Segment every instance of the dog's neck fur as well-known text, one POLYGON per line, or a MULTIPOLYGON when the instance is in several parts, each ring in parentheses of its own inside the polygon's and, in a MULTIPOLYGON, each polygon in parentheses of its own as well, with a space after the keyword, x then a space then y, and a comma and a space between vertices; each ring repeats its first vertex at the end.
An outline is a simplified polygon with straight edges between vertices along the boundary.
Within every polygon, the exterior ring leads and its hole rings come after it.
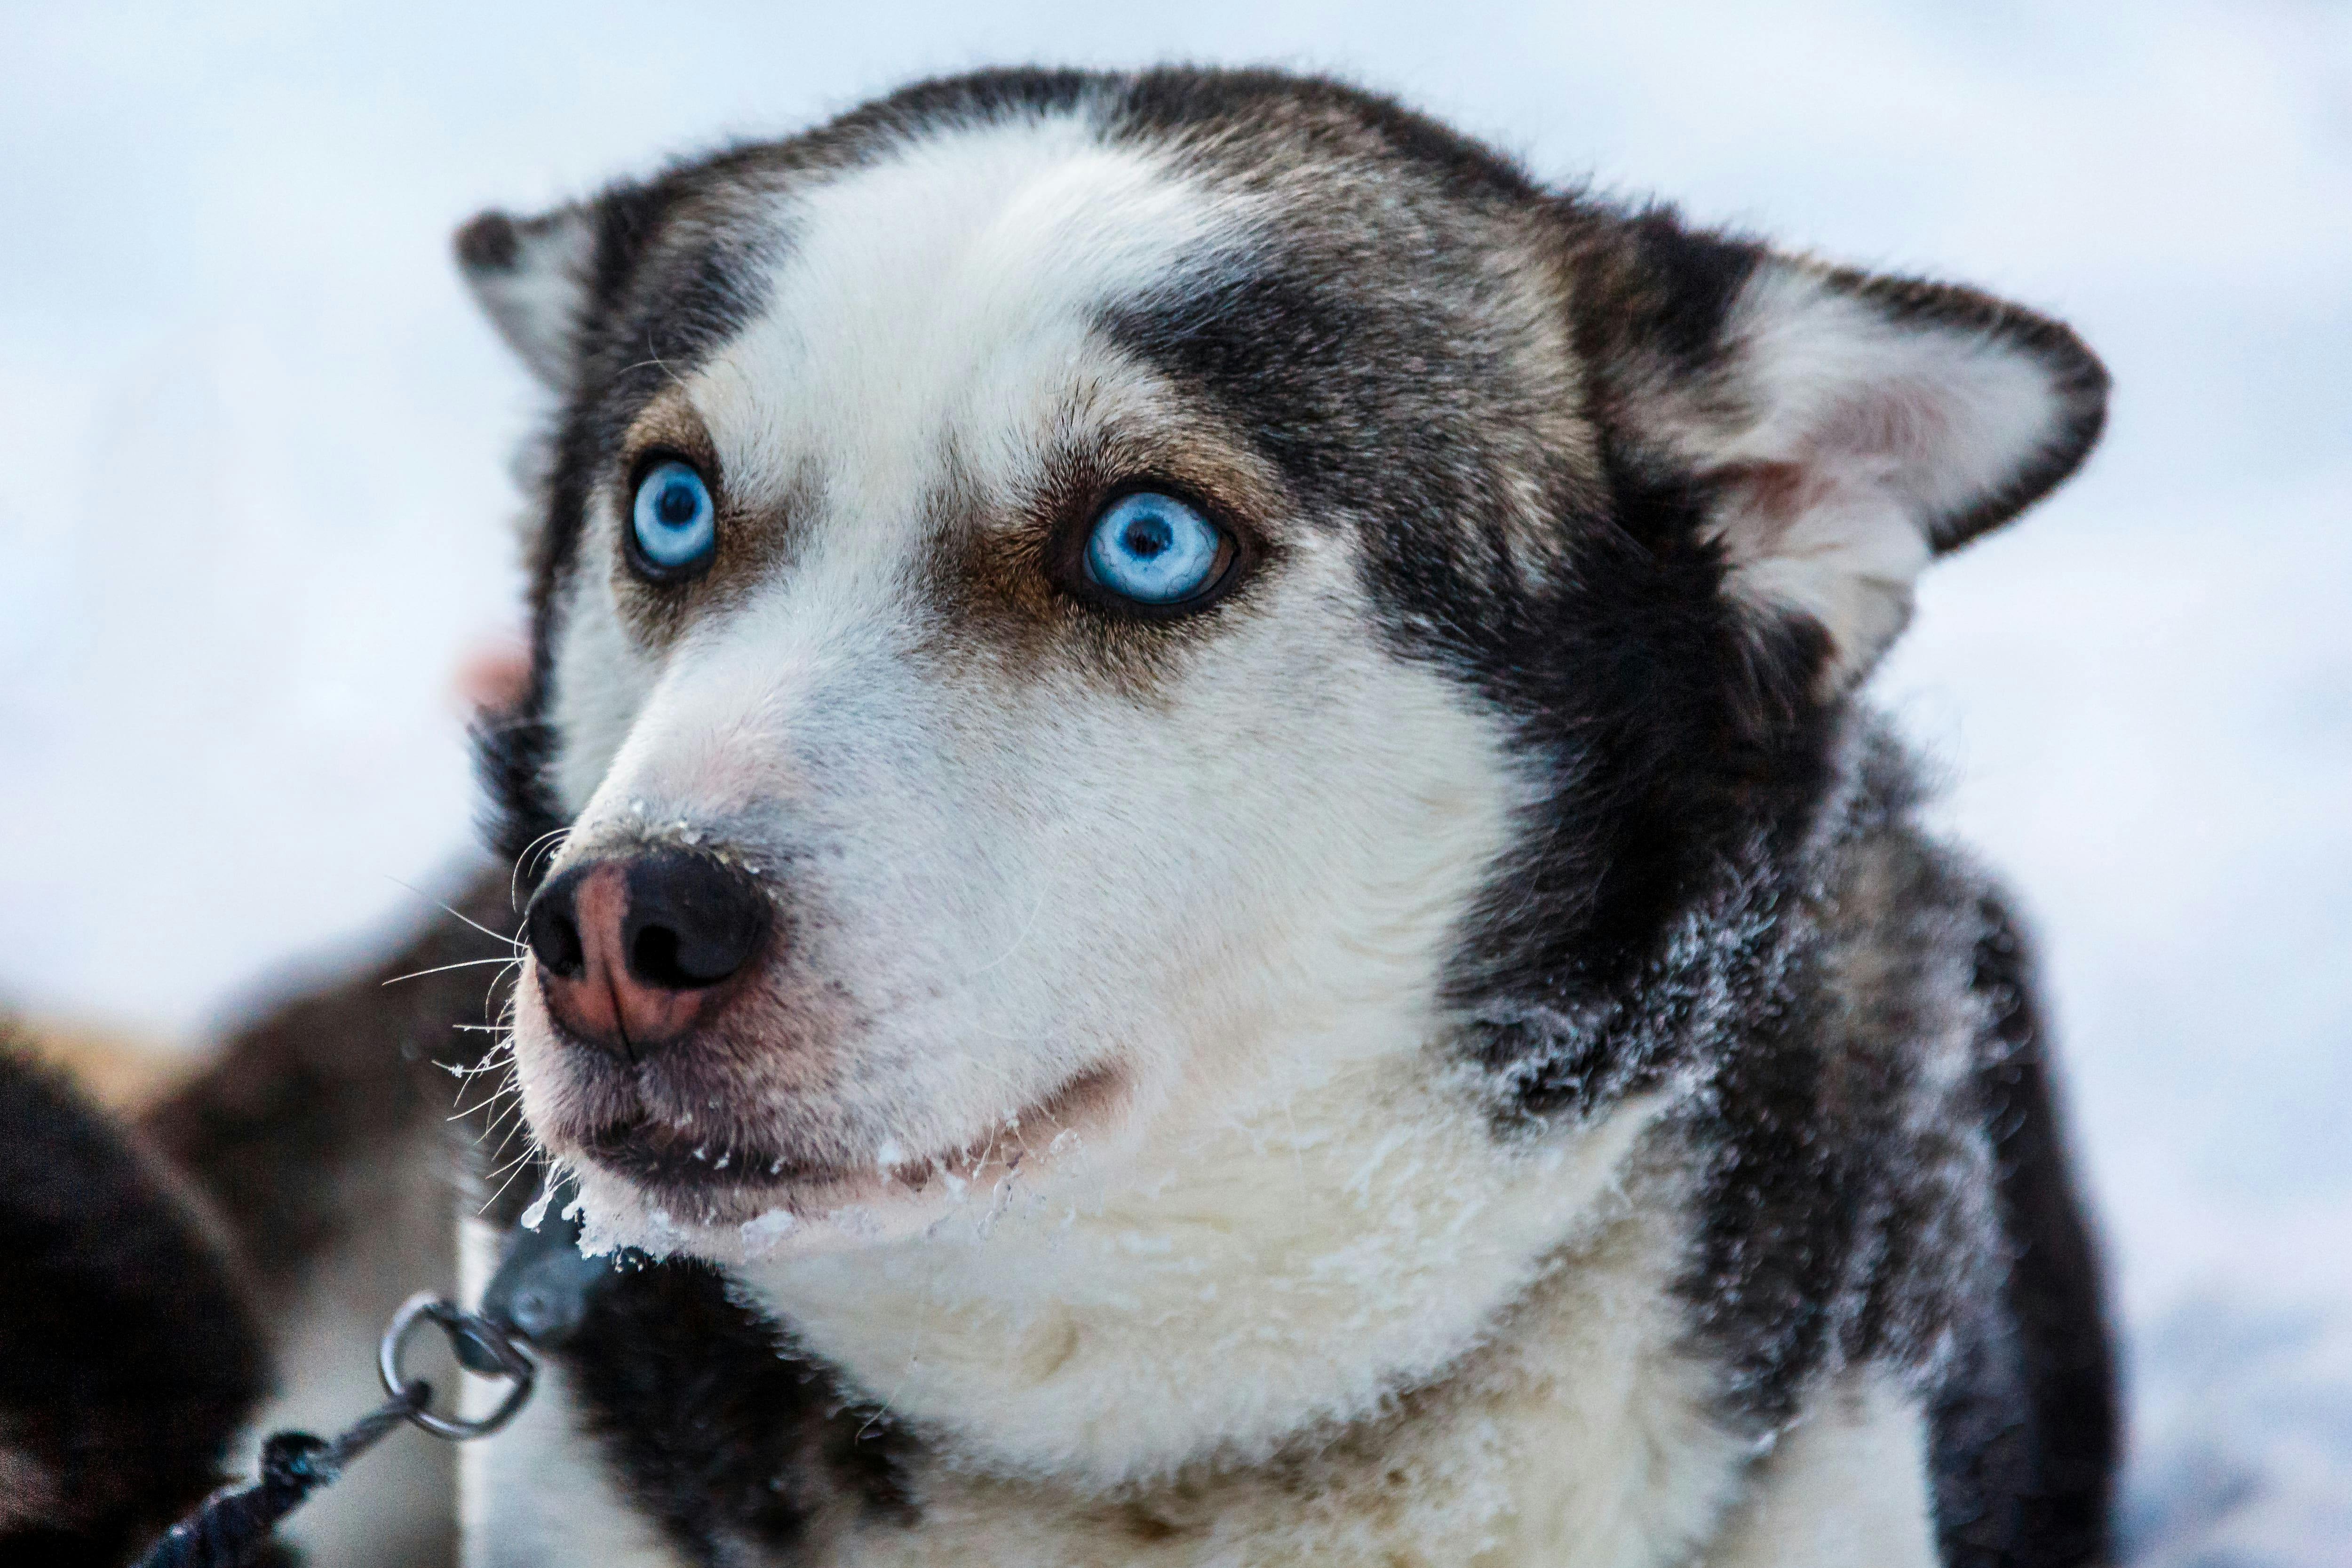
MULTIPOLYGON (((1189 1466, 1183 1473, 1105 1491, 1068 1476, 982 1476, 952 1462, 971 1450, 967 1439, 925 1489, 930 1541, 953 1541, 976 1562, 1111 1560, 1153 1535, 1183 1543, 1178 1560, 1205 1562, 1236 1551, 1253 1561, 1455 1561, 1548 1562, 1566 1541, 1601 1549, 1597 1561, 1654 1562, 1711 1534, 1758 1446, 1709 1420, 1709 1382, 1700 1366, 1675 1354, 1677 1324, 1661 1289, 1676 1249, 1664 1209, 1615 1191, 1591 1203, 1580 1239, 1540 1261, 1514 1300, 1478 1327, 1441 1377, 1368 1404, 1346 1424, 1324 1421, 1295 1436, 1268 1463, 1189 1466), (1611 1457, 1566 1476, 1558 1456, 1611 1457)), ((1139 1300, 1118 1316, 1101 1307, 1076 1314, 1122 1354, 1170 1372, 1185 1361, 1191 1384, 1163 1392, 1196 1411, 1208 1401, 1281 1400, 1264 1380, 1281 1360, 1360 1366, 1389 1318, 1432 1311, 1454 1283, 1472 1300, 1483 1283, 1475 1260, 1457 1276, 1438 1266, 1400 1272, 1399 1303, 1323 1287, 1320 1300, 1297 1301, 1323 1283, 1306 1259, 1255 1286, 1256 1314, 1231 1310, 1169 1321, 1139 1300)), ((898 1540, 869 1542, 854 1556, 928 1561, 936 1545, 898 1540)), ((1169 1421, 1147 1406, 1097 1415, 1097 1433, 1169 1421)), ((995 1378, 1020 1400, 1024 1370, 1008 1367, 995 1378)), ((1088 1352, 1082 1345, 1058 1376, 1066 1380, 1088 1352)))
POLYGON ((987 1196, 921 1239, 876 1249, 751 1266, 740 1277, 818 1355, 840 1367, 864 1392, 973 1467, 1099 1489, 1168 1475, 1194 1461, 1257 1462, 1307 1434, 1360 1420, 1398 1392, 1426 1384, 1477 1343, 1561 1247, 1603 1216, 1628 1151, 1658 1108, 1655 1097, 1627 1104, 1569 1138, 1519 1145, 1494 1138, 1469 1073, 1437 1071, 1412 1049, 1264 1086, 1244 1103, 1210 1101, 1151 1138, 1116 1184, 1079 1194, 1068 1181, 1018 1194, 992 1215, 987 1196))

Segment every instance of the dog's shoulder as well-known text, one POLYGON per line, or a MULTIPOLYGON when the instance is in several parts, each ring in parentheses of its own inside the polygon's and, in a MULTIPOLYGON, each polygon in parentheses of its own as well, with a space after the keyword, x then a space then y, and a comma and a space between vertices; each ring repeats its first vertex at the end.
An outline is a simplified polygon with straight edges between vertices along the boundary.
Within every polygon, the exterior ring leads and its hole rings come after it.
POLYGON ((1913 1394, 1927 1417, 1927 1456, 1945 1559, 2065 1563, 2095 1558, 2103 1541, 2116 1436, 2115 1383, 2098 1253, 2069 1172, 2031 943, 2008 892, 1970 858, 1923 826, 1917 768, 1884 729, 1864 729, 1853 752, 1853 789, 1802 895, 1817 932, 1780 1008, 1718 1060, 1689 1128, 1700 1184, 1692 1222, 1697 1244, 1680 1290, 1727 1367, 1733 1413, 1763 1427, 1788 1424, 1823 1379, 1853 1367, 1880 1368, 1913 1394))

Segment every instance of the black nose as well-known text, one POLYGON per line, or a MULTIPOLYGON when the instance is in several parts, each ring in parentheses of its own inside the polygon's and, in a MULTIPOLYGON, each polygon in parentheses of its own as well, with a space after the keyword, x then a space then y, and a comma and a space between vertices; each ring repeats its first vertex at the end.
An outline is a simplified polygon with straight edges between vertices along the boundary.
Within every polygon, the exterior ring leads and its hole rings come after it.
POLYGON ((741 971, 760 948, 770 928, 770 901, 747 877, 701 857, 671 850, 582 863, 546 883, 533 899, 526 916, 526 937, 539 963, 541 985, 552 1012, 568 1030, 591 1043, 636 1052, 680 1037, 698 1023, 710 990, 741 971))

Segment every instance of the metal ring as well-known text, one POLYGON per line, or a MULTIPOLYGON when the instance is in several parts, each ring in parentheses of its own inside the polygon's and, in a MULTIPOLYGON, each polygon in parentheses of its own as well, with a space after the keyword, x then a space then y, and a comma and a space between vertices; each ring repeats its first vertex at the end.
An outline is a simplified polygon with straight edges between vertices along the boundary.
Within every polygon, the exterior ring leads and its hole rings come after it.
POLYGON ((513 1386, 500 1405, 488 1416, 474 1420, 440 1415, 421 1407, 407 1413, 408 1421, 448 1441, 461 1441, 488 1436, 503 1426, 517 1414, 532 1392, 537 1369, 531 1360, 495 1324, 427 1291, 411 1297, 392 1318, 379 1344, 379 1373, 386 1392, 398 1398, 412 1385, 399 1365, 407 1342, 420 1324, 430 1321, 456 1342, 461 1334, 488 1349, 513 1386))

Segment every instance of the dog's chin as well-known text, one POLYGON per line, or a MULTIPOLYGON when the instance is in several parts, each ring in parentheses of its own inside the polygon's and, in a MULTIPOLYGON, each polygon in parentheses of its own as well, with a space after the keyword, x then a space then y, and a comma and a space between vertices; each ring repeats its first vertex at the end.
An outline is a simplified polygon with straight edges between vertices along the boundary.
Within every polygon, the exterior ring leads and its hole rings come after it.
POLYGON ((961 1149, 912 1156, 887 1146, 884 1157, 855 1164, 828 1162, 743 1139, 722 1142, 640 1118, 588 1129, 568 1138, 549 1138, 550 1152, 577 1183, 590 1250, 633 1247, 659 1258, 684 1253, 723 1264, 877 1246, 911 1237, 962 1217, 982 1231, 1018 1193, 1035 1193, 1049 1176, 1074 1164, 1095 1133, 1108 1131, 1125 1096, 1112 1074, 1088 1073, 961 1149))

